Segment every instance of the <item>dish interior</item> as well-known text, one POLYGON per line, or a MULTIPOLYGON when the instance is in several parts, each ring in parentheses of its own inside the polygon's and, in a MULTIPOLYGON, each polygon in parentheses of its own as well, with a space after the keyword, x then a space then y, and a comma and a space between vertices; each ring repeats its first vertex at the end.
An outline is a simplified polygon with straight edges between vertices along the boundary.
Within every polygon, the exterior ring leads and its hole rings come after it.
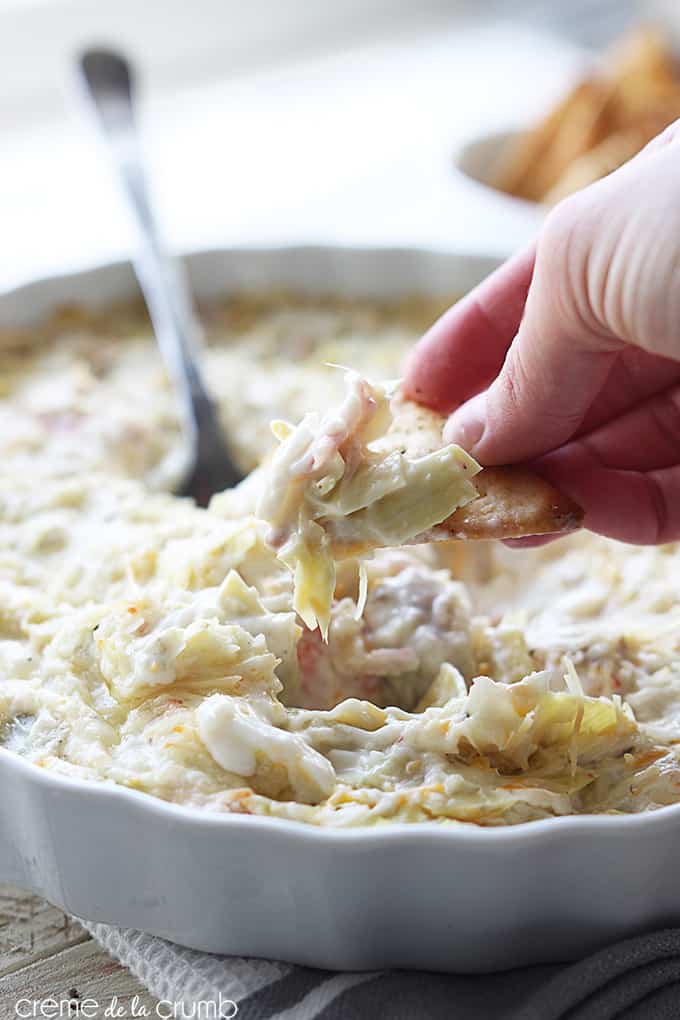
POLYGON ((345 365, 374 381, 396 377, 405 352, 456 296, 347 296, 339 284, 334 291, 254 288, 203 303, 204 365, 230 441, 248 480, 204 511, 171 495, 186 464, 175 400, 138 303, 61 307, 40 322, 2 328, 3 371, 0 414, 0 736, 3 746, 48 773, 115 785, 214 813, 255 814, 342 828, 403 822, 497 826, 575 814, 630 814, 680 801, 680 657, 680 579, 676 547, 632 548, 582 533, 537 550, 512 551, 489 543, 451 543, 384 550, 339 564, 328 638, 305 626, 292 608, 292 574, 270 546, 267 525, 257 517, 258 498, 275 440, 268 424, 273 417, 295 422, 307 412, 325 413, 345 398, 345 365))

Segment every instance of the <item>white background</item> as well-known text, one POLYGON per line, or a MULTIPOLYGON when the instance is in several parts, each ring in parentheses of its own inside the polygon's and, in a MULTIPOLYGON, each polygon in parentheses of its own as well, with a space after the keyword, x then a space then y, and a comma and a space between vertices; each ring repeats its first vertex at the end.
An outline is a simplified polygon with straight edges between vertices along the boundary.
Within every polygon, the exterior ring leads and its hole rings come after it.
POLYGON ((70 57, 84 42, 122 42, 140 64, 144 138, 158 211, 171 247, 313 241, 377 245, 420 245, 506 255, 536 230, 537 215, 454 174, 453 154, 462 141, 507 125, 520 125, 546 105, 582 63, 584 55, 562 39, 505 20, 471 18, 469 5, 439 0, 399 3, 395 0, 345 0, 329 7, 299 0, 251 0, 246 20, 235 24, 229 14, 244 6, 231 1, 120 0, 118 5, 40 0, 0 0, 0 63, 5 59, 5 87, 0 98, 0 287, 40 275, 127 254, 130 238, 128 224, 102 150, 79 104, 70 57), (35 51, 40 73, 22 56, 35 51), (310 8, 333 13, 308 19, 310 8), (101 12, 118 12, 113 22, 101 12))

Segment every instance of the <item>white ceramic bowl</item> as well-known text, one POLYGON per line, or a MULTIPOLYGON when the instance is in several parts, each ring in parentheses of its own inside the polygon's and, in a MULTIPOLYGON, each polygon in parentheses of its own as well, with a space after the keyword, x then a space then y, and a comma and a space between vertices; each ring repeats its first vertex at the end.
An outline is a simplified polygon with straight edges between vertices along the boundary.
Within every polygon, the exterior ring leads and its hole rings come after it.
POLYGON ((547 213, 547 206, 508 194, 497 187, 495 183, 498 171, 504 151, 519 135, 519 131, 507 130, 483 134, 470 139, 464 143, 455 151, 453 159, 455 171, 485 193, 487 200, 508 212, 512 211, 515 216, 524 218, 529 228, 538 230, 547 213))
MULTIPOLYGON (((173 806, 134 791, 54 776, 0 748, 0 880, 28 887, 78 917, 145 930, 199 950, 266 957, 335 969, 410 967, 447 971, 483 971, 575 957, 617 938, 652 927, 680 923, 680 805, 645 815, 560 818, 498 830, 471 826, 393 825, 364 830, 322 830, 283 820, 219 815, 173 806)), ((200 297, 245 288, 287 285, 314 292, 385 296, 416 292, 450 296, 468 289, 493 267, 491 260, 423 252, 310 249, 199 253, 188 258, 189 272, 200 297)), ((130 267, 117 265, 27 286, 0 298, 0 324, 27 323, 65 299, 99 304, 134 293, 130 267)))

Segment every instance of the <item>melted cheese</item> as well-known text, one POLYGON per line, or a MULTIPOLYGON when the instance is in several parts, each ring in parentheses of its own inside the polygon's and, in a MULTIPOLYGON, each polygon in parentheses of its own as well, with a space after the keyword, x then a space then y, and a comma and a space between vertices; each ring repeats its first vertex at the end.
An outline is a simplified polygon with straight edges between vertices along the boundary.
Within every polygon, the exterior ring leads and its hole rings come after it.
POLYGON ((208 374, 242 463, 250 468, 271 451, 268 420, 278 415, 303 422, 303 427, 276 426, 280 453, 205 511, 151 488, 169 489, 180 475, 183 453, 174 401, 143 320, 127 310, 99 319, 71 310, 33 334, 7 334, 0 415, 0 738, 9 749, 56 773, 132 787, 163 799, 215 811, 246 811, 326 825, 368 825, 393 820, 508 824, 577 812, 635 812, 680 800, 680 573, 677 548, 635 549, 582 534, 538 550, 511 551, 486 545, 379 550, 362 564, 323 557, 326 521, 396 544, 423 522, 391 497, 431 485, 417 512, 432 515, 436 491, 443 493, 442 514, 468 493, 459 487, 460 455, 448 448, 437 462, 453 488, 435 487, 436 465, 419 466, 371 446, 386 424, 380 391, 325 367, 326 360, 348 363, 376 378, 394 376, 401 356, 435 312, 426 308, 416 324, 408 312, 369 305, 257 297, 208 311, 208 374), (277 529, 283 546, 302 530, 305 545, 279 556, 267 541, 277 529))

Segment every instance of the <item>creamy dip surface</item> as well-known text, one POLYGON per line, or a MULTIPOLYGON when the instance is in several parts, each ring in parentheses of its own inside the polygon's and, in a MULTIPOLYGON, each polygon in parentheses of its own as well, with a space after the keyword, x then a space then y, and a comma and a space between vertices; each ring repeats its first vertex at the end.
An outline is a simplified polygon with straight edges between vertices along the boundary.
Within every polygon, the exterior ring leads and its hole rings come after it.
MULTIPOLYGON (((336 564, 330 612, 321 632, 295 602, 294 575, 270 543, 271 526, 257 516, 268 465, 234 492, 217 496, 207 512, 171 495, 185 464, 174 396, 140 310, 131 306, 97 313, 65 308, 38 329, 0 333, 3 364, 0 398, 0 743, 37 766, 68 776, 125 786, 171 801, 215 811, 277 816, 321 825, 352 826, 409 820, 500 825, 574 813, 633 813, 680 801, 680 557, 677 547, 632 548, 582 533, 537 550, 510 550, 487 542, 387 549, 336 564)), ((206 373, 243 470, 252 471, 276 446, 268 423, 340 406, 347 391, 339 363, 375 380, 394 378, 406 350, 441 309, 415 299, 392 305, 268 294, 237 297, 205 309, 206 373)))

